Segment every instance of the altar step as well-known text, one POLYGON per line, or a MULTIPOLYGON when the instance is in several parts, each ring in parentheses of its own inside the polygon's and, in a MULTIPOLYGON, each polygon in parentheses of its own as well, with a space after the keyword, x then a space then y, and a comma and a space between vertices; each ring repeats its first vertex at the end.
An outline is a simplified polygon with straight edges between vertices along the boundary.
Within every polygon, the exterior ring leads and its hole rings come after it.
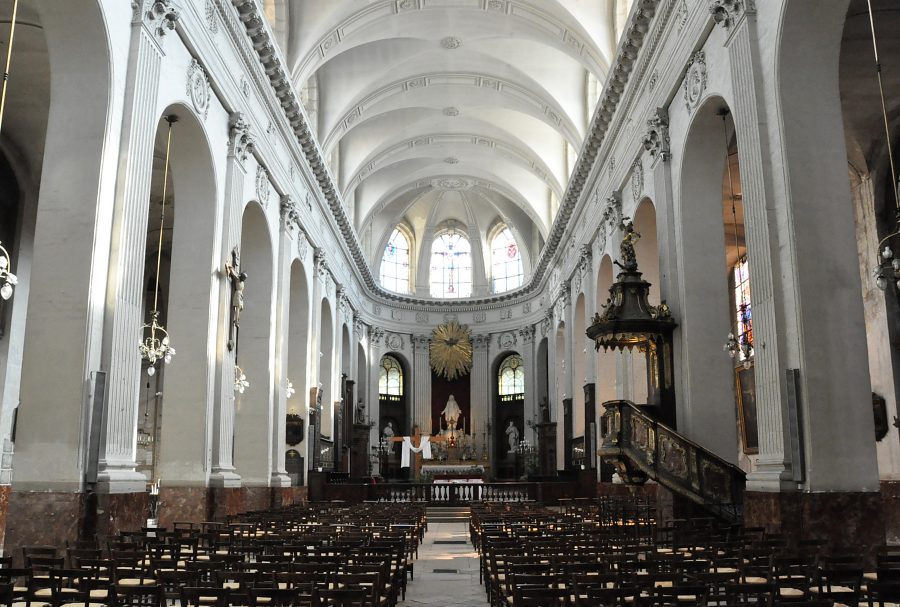
POLYGON ((428 523, 468 523, 470 516, 470 508, 467 506, 428 506, 426 510, 428 523))

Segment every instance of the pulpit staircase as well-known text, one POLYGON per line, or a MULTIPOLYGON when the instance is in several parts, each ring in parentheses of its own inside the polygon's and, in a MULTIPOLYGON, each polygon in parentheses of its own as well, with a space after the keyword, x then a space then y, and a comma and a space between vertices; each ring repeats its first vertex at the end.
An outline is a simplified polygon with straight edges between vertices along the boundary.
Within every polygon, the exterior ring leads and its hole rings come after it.
POLYGON ((623 481, 628 484, 643 484, 650 478, 673 492, 701 506, 717 517, 730 522, 740 522, 743 514, 743 496, 745 484, 745 472, 686 438, 646 413, 633 403, 625 400, 604 402, 604 411, 601 417, 601 446, 598 453, 603 459, 614 463, 623 481))

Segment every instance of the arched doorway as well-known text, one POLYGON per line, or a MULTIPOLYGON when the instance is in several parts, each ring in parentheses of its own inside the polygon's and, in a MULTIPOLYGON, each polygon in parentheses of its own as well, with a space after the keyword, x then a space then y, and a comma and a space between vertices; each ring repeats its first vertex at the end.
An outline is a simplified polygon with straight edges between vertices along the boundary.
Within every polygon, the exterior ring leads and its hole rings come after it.
POLYGON ((379 423, 381 441, 379 447, 379 464, 380 475, 387 479, 406 478, 407 471, 400 468, 400 454, 396 443, 389 442, 391 438, 410 435, 408 395, 409 388, 407 380, 409 367, 397 353, 392 352, 382 356, 378 370, 379 423))
POLYGON ((524 427, 525 374, 526 370, 522 356, 515 352, 507 352, 498 357, 492 369, 493 381, 494 413, 493 451, 495 457, 492 463, 495 479, 518 479, 527 474, 519 445, 524 439, 524 427))

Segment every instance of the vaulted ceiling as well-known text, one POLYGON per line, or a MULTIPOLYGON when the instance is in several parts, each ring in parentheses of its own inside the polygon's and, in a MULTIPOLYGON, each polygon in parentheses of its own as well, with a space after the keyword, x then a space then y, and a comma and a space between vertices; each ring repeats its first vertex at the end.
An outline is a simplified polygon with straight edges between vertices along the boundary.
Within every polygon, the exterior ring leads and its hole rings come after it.
POLYGON ((384 245, 394 227, 402 221, 413 231, 417 253, 430 249, 430 237, 442 222, 456 220, 482 241, 498 220, 508 224, 526 252, 526 271, 537 256, 553 220, 615 48, 617 29, 627 16, 628 0, 265 0, 266 10, 338 185, 375 272, 384 245))

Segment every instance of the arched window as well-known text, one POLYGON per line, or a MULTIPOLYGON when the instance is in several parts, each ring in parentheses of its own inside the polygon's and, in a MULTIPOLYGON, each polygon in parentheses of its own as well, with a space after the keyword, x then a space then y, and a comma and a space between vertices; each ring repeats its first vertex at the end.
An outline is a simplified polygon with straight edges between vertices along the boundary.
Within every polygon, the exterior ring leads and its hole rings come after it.
POLYGON ((430 276, 430 292, 432 297, 439 298, 462 298, 472 296, 472 263, 471 246, 467 238, 461 233, 454 229, 450 229, 436 237, 432 244, 430 276))
POLYGON ((403 372, 402 367, 397 359, 389 355, 385 355, 381 361, 381 366, 379 376, 379 395, 382 397, 390 396, 399 397, 403 395, 403 372))
POLYGON ((503 227, 491 240, 490 246, 491 250, 491 267, 492 287, 493 293, 501 293, 521 286, 524 278, 523 266, 519 248, 511 232, 508 227, 503 227))
POLYGON ((525 380, 525 373, 522 358, 518 355, 514 354, 507 357, 500 366, 498 376, 499 394, 501 397, 508 396, 520 395, 524 394, 525 388, 524 384, 525 380))
POLYGON ((753 356, 753 348, 752 310, 748 260, 746 256, 739 259, 733 268, 735 315, 735 325, 737 329, 736 337, 740 347, 736 361, 743 362, 747 361, 753 356))
POLYGON ((380 280, 381 286, 388 290, 398 293, 409 293, 410 287, 410 242, 407 236, 399 228, 395 228, 384 250, 380 271, 380 280))

